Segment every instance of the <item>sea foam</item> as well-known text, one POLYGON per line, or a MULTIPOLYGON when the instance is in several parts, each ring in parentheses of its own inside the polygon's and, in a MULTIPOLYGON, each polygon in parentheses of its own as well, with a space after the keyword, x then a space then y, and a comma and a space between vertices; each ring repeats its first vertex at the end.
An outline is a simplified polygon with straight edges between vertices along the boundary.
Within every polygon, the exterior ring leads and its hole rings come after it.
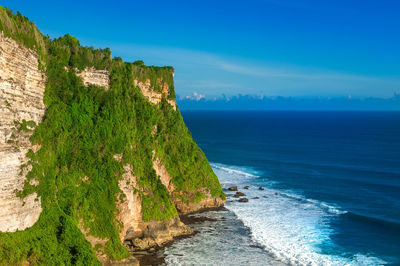
MULTIPOLYGON (((239 189, 246 185, 251 185, 248 190, 242 190, 250 201, 245 204, 229 198, 225 206, 236 214, 239 219, 250 229, 253 240, 263 246, 265 250, 284 263, 296 265, 370 265, 385 264, 385 261, 375 257, 362 254, 347 254, 343 252, 331 242, 331 237, 334 233, 330 226, 330 222, 335 216, 347 213, 337 206, 328 203, 306 198, 298 192, 277 190, 272 187, 268 187, 270 183, 260 180, 257 172, 253 169, 212 163, 211 164, 223 187, 227 188, 232 185, 238 185, 239 189), (266 186, 263 191, 258 189, 259 185, 266 186), (260 199, 251 199, 256 197, 260 199)), ((233 196, 232 192, 227 191, 228 196, 233 196)))

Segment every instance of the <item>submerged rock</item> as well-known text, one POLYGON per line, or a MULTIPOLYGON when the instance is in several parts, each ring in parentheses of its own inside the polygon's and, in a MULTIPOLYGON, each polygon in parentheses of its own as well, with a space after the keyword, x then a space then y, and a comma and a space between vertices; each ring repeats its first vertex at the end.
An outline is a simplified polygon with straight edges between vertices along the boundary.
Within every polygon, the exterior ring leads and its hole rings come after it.
POLYGON ((264 190, 264 188, 260 186, 259 189, 260 190, 264 190))
POLYGON ((263 196, 263 198, 268 198, 268 196, 263 196))
POLYGON ((229 187, 228 190, 231 191, 237 191, 238 190, 237 186, 231 186, 233 187, 229 187))
POLYGON ((243 193, 238 191, 238 192, 235 193, 234 197, 237 198, 241 197, 242 196, 247 196, 243 193))
POLYGON ((246 198, 241 198, 237 201, 241 202, 245 202, 244 203, 248 202, 248 199, 246 198))
POLYGON ((255 197, 252 199, 259 199, 259 197, 255 197))
POLYGON ((249 189, 249 186, 245 186, 244 189, 249 189))

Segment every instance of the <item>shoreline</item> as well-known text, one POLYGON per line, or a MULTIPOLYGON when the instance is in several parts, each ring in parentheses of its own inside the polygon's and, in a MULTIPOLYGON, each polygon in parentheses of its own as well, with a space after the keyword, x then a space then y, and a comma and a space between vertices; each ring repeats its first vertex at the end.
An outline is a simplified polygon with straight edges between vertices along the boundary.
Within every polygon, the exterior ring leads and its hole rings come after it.
POLYGON ((152 251, 137 252, 133 254, 141 265, 244 265, 248 264, 253 265, 257 265, 261 261, 269 265, 287 265, 276 258, 273 254, 269 252, 260 244, 256 242, 252 236, 252 232, 235 213, 225 206, 203 210, 193 213, 179 216, 183 222, 195 232, 190 235, 178 237, 162 246, 152 251))
MULTIPOLYGON (((136 258, 140 265, 158 265, 177 264, 181 265, 194 264, 207 264, 216 265, 221 264, 234 265, 241 265, 249 263, 259 263, 261 260, 269 265, 288 265, 278 259, 275 255, 268 251, 252 237, 252 231, 240 218, 236 213, 225 205, 234 202, 239 202, 240 205, 245 206, 249 201, 258 200, 263 196, 247 198, 241 190, 247 191, 252 190, 264 192, 264 188, 260 186, 240 185, 234 185, 230 183, 229 186, 225 186, 223 189, 226 194, 227 198, 225 203, 218 207, 208 207, 189 213, 182 213, 178 216, 182 222, 193 231, 193 233, 175 237, 170 241, 166 242, 160 246, 154 247, 144 250, 140 250, 131 252, 132 256, 136 258)), ((269 197, 264 195, 264 199, 269 197)), ((274 196, 279 195, 275 192, 274 196)))
POLYGON ((178 239, 158 251, 151 261, 146 261, 147 265, 156 265, 160 264, 167 265, 258 265, 262 262, 268 265, 286 265, 279 261, 261 245, 253 240, 251 229, 242 222, 235 213, 231 211, 225 206, 217 210, 214 210, 193 214, 183 219, 188 218, 187 224, 197 233, 192 236, 178 239))
POLYGON ((139 265, 165 265, 165 259, 166 255, 161 253, 167 248, 173 245, 174 243, 183 239, 190 238, 201 232, 194 230, 193 225, 201 223, 208 221, 212 222, 216 222, 220 220, 208 217, 193 217, 194 215, 214 211, 228 210, 223 205, 218 207, 211 207, 205 208, 195 212, 184 214, 179 215, 180 220, 187 226, 193 229, 193 233, 188 235, 183 235, 175 237, 174 239, 170 241, 165 243, 161 246, 139 251, 131 252, 132 256, 136 258, 139 262, 139 265))

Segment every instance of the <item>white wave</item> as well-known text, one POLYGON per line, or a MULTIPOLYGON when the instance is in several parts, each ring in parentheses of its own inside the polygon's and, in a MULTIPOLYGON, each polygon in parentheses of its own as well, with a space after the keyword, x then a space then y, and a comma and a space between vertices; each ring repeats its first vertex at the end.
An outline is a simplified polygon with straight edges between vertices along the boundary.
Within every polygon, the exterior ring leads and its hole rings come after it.
POLYGON ((328 246, 336 250, 329 236, 334 233, 329 224, 331 217, 346 212, 333 205, 312 199, 308 199, 301 195, 286 191, 279 191, 268 187, 263 191, 257 190, 258 182, 254 175, 247 173, 243 170, 232 170, 231 166, 212 164, 213 168, 223 186, 234 184, 242 186, 254 184, 249 190, 243 190, 249 200, 246 204, 240 203, 235 200, 228 200, 225 206, 236 214, 251 231, 253 239, 261 245, 278 259, 285 263, 297 265, 371 265, 382 264, 386 262, 374 257, 360 254, 356 254, 351 258, 341 254, 335 255, 322 253, 321 246, 328 246), (251 199, 258 196, 260 199, 251 199))
POLYGON ((329 204, 324 202, 320 202, 317 204, 323 208, 324 208, 330 213, 339 215, 344 214, 348 213, 347 212, 347 211, 342 210, 338 208, 338 207, 331 204, 329 204))
POLYGON ((308 202, 320 207, 325 210, 329 213, 339 215, 348 213, 347 212, 347 211, 342 210, 337 206, 333 204, 329 204, 325 202, 312 199, 305 198, 304 196, 297 194, 290 193, 286 192, 280 192, 280 194, 289 198, 290 198, 305 202, 308 202))
POLYGON ((164 253, 166 265, 230 265, 234 266, 238 265, 257 266, 261 265, 284 266, 284 264, 274 258, 268 253, 264 251, 253 243, 248 234, 248 230, 240 223, 232 212, 227 210, 222 211, 199 213, 191 216, 201 218, 201 217, 212 218, 219 222, 208 221, 192 224, 195 231, 199 233, 190 238, 186 238, 182 240, 174 242, 171 246, 165 248, 164 253))
POLYGON ((258 177, 257 172, 250 168, 239 167, 231 166, 227 166, 222 164, 216 163, 210 163, 210 164, 214 170, 217 169, 221 170, 227 173, 241 175, 239 176, 246 177, 250 177, 255 178, 253 177, 258 177), (252 172, 254 173, 250 173, 250 171, 252 172))

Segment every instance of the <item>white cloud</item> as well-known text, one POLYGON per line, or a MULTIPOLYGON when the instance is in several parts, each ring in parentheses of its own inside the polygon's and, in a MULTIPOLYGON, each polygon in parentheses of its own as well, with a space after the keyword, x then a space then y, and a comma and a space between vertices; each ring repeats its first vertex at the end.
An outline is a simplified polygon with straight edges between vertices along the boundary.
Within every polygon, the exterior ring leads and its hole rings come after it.
POLYGON ((181 100, 185 99, 199 101, 202 99, 204 99, 206 96, 204 94, 200 94, 196 92, 195 92, 191 95, 185 96, 181 96, 180 98, 181 100))

